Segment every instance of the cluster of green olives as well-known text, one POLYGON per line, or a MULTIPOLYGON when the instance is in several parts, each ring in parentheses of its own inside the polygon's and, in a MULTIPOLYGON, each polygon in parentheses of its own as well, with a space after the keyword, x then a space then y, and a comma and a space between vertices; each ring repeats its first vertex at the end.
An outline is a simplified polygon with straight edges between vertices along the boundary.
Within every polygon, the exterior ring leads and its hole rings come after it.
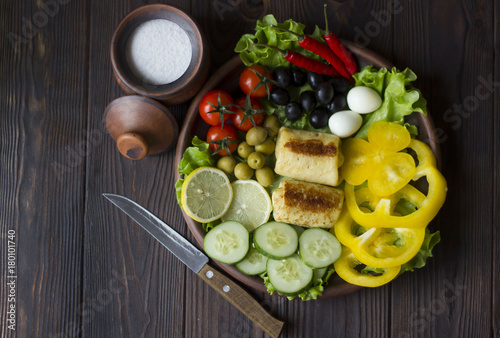
POLYGON ((239 143, 237 150, 238 156, 246 161, 238 163, 234 157, 228 156, 224 156, 219 159, 217 163, 217 167, 229 174, 233 173, 237 179, 244 180, 250 179, 254 176, 261 185, 265 187, 272 185, 274 182, 274 170, 266 165, 266 156, 274 155, 275 147, 275 143, 274 138, 278 133, 280 126, 278 117, 271 115, 266 118, 261 126, 251 128, 246 134, 245 141, 239 143))

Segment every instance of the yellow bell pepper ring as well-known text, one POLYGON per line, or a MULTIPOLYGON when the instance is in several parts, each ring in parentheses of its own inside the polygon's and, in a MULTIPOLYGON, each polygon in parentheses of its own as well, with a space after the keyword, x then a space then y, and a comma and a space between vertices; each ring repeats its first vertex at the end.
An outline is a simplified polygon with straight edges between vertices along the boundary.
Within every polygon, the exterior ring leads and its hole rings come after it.
POLYGON ((425 236, 425 228, 414 229, 400 228, 389 229, 387 228, 371 228, 361 235, 356 237, 353 233, 353 229, 356 224, 350 215, 346 208, 344 208, 339 219, 332 229, 340 242, 344 245, 350 248, 355 257, 362 263, 368 266, 376 268, 385 268, 401 266, 411 260, 419 251, 423 243, 425 236))
POLYGON ((409 147, 415 151, 419 162, 414 177, 411 179, 417 180, 425 175, 428 183, 428 193, 425 195, 413 186, 409 184, 405 186, 394 194, 385 197, 375 196, 369 189, 363 188, 355 191, 354 186, 346 182, 345 187, 345 200, 349 213, 356 222, 366 228, 376 227, 395 228, 424 228, 435 217, 445 201, 447 190, 446 180, 435 166, 435 158, 430 148, 423 142, 416 140, 411 140, 409 147), (404 216, 396 216, 393 212, 397 202, 403 198, 413 204, 419 209, 412 213, 404 216), (359 205, 368 201, 374 212, 365 212, 361 211, 359 205))
POLYGON ((340 170, 347 183, 354 185, 359 185, 367 180, 368 187, 373 194, 379 196, 386 196, 394 193, 410 182, 415 173, 415 161, 411 155, 401 151, 407 148, 411 141, 411 137, 409 131, 404 127, 398 124, 384 121, 378 121, 373 123, 368 132, 368 141, 363 139, 353 138, 347 139, 342 146, 342 151, 345 158, 340 170))
POLYGON ((379 275, 374 275, 357 271, 356 267, 362 264, 354 255, 349 248, 343 247, 341 256, 334 264, 335 270, 339 276, 341 278, 348 283, 365 287, 377 287, 386 284, 395 278, 400 273, 401 266, 386 268, 383 269, 383 273, 379 275))

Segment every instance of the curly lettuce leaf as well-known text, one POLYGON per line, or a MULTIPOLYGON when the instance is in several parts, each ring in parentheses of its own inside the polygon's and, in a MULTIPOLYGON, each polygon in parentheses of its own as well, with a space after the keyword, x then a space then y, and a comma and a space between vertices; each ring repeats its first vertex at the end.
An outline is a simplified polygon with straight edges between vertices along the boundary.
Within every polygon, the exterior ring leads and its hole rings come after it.
MULTIPOLYGON (((283 66, 287 67, 291 64, 283 58, 283 54, 274 48, 258 46, 254 46, 253 43, 263 44, 276 47, 282 50, 292 50, 317 60, 322 60, 319 56, 301 47, 298 43, 298 37, 292 33, 280 30, 272 26, 272 25, 289 30, 298 34, 304 34, 305 25, 294 21, 290 19, 279 24, 272 14, 268 14, 261 19, 263 20, 258 20, 255 29, 255 34, 244 34, 236 44, 234 51, 240 54, 240 57, 245 65, 249 66, 257 63, 265 67, 272 68, 279 66, 283 66)), ((322 40, 323 32, 320 28, 316 26, 314 32, 310 35, 318 40, 322 40)))
MULTIPOLYGON (((328 283, 329 278, 332 276, 335 271, 332 265, 328 270, 326 274, 323 278, 319 278, 315 280, 309 288, 305 291, 301 293, 294 296, 286 296, 290 301, 297 297, 304 301, 313 300, 317 299, 317 297, 321 296, 325 288, 328 283)), ((263 280, 266 287, 268 293, 272 295, 275 291, 276 292, 281 295, 280 293, 276 291, 269 278, 266 271, 262 274, 260 276, 263 280)))
MULTIPOLYGON (((353 75, 356 86, 366 86, 371 88, 378 92, 383 99, 382 105, 375 111, 364 116, 363 123, 360 129, 354 137, 365 138, 372 123, 381 120, 399 123, 404 126, 404 117, 414 112, 418 112, 427 115, 426 101, 418 89, 410 87, 411 83, 417 79, 415 73, 408 68, 401 72, 394 68, 389 72, 385 67, 378 70, 370 65, 365 67, 358 73, 353 75)), ((413 135, 416 131, 412 129, 410 131, 413 135)))
POLYGON ((194 170, 200 167, 205 166, 212 166, 215 164, 215 160, 212 156, 208 143, 203 141, 196 136, 193 137, 192 144, 193 146, 186 149, 180 162, 179 161, 178 170, 179 174, 184 175, 188 175, 194 170))
POLYGON ((219 219, 212 222, 207 223, 203 223, 201 224, 204 231, 207 232, 208 232, 215 227, 221 223, 221 220, 219 219))
POLYGON ((439 243, 441 239, 439 231, 432 233, 426 227, 424 241, 419 251, 415 257, 408 262, 401 266, 401 270, 399 274, 401 274, 407 271, 414 271, 415 268, 421 268, 425 266, 427 258, 433 257, 432 251, 435 245, 439 243))
MULTIPOLYGON (((209 144, 203 141, 196 136, 192 139, 192 147, 188 147, 185 151, 181 160, 178 166, 178 171, 180 175, 188 175, 197 168, 205 166, 215 166, 215 161, 209 148, 209 144)), ((180 178, 175 184, 176 195, 178 203, 182 209, 181 197, 182 185, 184 181, 184 178, 180 178)))

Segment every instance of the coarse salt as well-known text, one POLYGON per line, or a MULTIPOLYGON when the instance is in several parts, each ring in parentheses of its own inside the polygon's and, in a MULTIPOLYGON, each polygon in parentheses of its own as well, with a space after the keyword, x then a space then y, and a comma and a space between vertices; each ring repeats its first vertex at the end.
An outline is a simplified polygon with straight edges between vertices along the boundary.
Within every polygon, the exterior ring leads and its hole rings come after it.
POLYGON ((161 85, 173 82, 181 77, 187 70, 191 61, 192 55, 192 46, 188 35, 179 25, 171 21, 163 19, 154 19, 141 24, 132 33, 127 41, 126 52, 127 61, 131 69, 135 75, 145 82, 154 85, 161 85))

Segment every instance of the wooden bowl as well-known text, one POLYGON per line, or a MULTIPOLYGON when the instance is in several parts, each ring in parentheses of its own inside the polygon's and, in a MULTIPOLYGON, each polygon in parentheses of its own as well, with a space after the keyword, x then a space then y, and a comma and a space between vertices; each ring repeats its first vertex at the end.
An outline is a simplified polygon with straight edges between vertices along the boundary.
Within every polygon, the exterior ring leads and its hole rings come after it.
MULTIPOLYGON (((177 166, 182 157, 185 149, 191 145, 192 138, 196 135, 204 140, 209 126, 199 117, 198 106, 203 96, 209 91, 215 89, 220 89, 225 90, 232 94, 238 91, 239 81, 238 83, 239 75, 245 66, 238 55, 231 59, 225 64, 209 79, 205 85, 193 100, 188 110, 183 127, 180 133, 176 149, 175 164, 176 180, 180 177, 177 171, 177 166)), ((436 155, 439 164, 439 148, 435 136, 433 123, 430 117, 418 113, 411 115, 411 122, 419 127, 419 138, 429 144, 436 155)), ((371 64, 378 68, 392 68, 391 63, 375 53, 363 48, 358 47, 354 44, 347 41, 342 41, 357 59, 359 68, 371 64)), ((360 286, 348 284, 335 274, 328 284, 320 298, 329 298, 344 295, 361 289, 360 286)), ((242 273, 234 266, 216 262, 222 269, 241 282, 255 289, 263 292, 267 292, 266 288, 261 278, 257 276, 249 276, 242 273)), ((201 225, 190 218, 187 214, 183 213, 184 217, 189 228, 198 243, 202 246, 205 233, 201 225)))
POLYGON ((137 94, 161 101, 168 105, 174 105, 182 103, 192 98, 202 87, 209 73, 210 61, 210 55, 206 41, 196 22, 188 14, 173 6, 162 4, 153 4, 138 8, 127 15, 119 25, 113 35, 110 52, 113 71, 116 79, 121 88, 128 94, 137 94), (177 24, 188 34, 192 47, 192 56, 191 61, 187 69, 180 78, 168 84, 156 85, 150 84, 136 76, 127 62, 126 49, 128 39, 137 27, 143 23, 157 19, 168 20, 177 24))

